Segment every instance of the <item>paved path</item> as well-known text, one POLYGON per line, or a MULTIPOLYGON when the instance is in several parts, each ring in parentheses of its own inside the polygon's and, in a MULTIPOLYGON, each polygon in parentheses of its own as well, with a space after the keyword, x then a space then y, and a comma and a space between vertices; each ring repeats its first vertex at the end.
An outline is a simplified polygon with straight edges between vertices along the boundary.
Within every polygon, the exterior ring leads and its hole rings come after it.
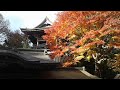
MULTIPOLYGON (((52 60, 51 60, 49 56, 48 55, 44 55, 44 52, 38 52, 26 51, 21 51, 19 52, 23 53, 24 56, 28 56, 28 59, 30 55, 32 57, 38 58, 39 61, 41 59, 44 60, 42 59, 47 60, 54 61, 52 60)), ((32 59, 30 59, 28 60, 32 61, 32 59)))
POLYGON ((57 70, 53 70, 45 71, 41 71, 38 73, 31 72, 29 73, 9 73, 5 74, 3 73, 1 74, 0 72, 0 78, 5 79, 93 79, 87 76, 83 73, 78 70, 74 70, 68 69, 70 70, 62 69, 61 70, 59 69, 57 70))
MULTIPOLYGON (((38 73, 39 72, 35 73, 34 72, 28 73, 13 73, 3 74, 5 73, 1 74, 3 73, 0 74, 0 78, 20 78, 24 79, 22 78, 27 79, 94 79, 90 77, 85 74, 79 70, 77 69, 69 69, 71 68, 67 69, 61 69, 57 68, 59 69, 45 71, 41 71, 38 73)), ((11 54, 9 53, 16 55, 17 55, 29 61, 39 61, 41 63, 57 63, 51 60, 50 59, 47 55, 43 55, 45 54, 41 52, 39 52, 23 51, 19 53, 14 52, 6 50, 0 50, 0 54, 6 53, 4 54, 11 54)))
POLYGON ((30 61, 39 61, 41 63, 58 63, 50 59, 48 55, 44 55, 43 52, 39 52, 25 51, 20 51, 20 53, 15 52, 7 50, 0 50, 0 54, 8 54, 9 55, 10 54, 19 56, 25 60, 30 61))
POLYGON ((37 78, 46 79, 93 79, 89 77, 84 74, 78 70, 55 70, 57 71, 52 71, 42 72, 43 75, 40 75, 42 76, 37 78))

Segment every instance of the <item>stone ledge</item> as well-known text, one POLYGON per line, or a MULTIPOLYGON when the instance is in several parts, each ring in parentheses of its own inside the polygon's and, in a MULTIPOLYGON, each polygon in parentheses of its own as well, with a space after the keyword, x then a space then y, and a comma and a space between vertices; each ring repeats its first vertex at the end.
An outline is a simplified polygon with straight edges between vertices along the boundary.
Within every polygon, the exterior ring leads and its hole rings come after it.
POLYGON ((98 77, 89 73, 86 71, 80 70, 80 71, 89 77, 93 79, 102 79, 98 77))
POLYGON ((98 77, 94 75, 93 75, 82 69, 82 67, 76 67, 74 68, 79 70, 84 74, 92 79, 102 79, 98 77))
POLYGON ((17 48, 17 50, 22 51, 27 51, 40 52, 44 52, 45 49, 29 49, 17 48))
POLYGON ((113 78, 116 79, 120 79, 120 74, 118 74, 113 78))

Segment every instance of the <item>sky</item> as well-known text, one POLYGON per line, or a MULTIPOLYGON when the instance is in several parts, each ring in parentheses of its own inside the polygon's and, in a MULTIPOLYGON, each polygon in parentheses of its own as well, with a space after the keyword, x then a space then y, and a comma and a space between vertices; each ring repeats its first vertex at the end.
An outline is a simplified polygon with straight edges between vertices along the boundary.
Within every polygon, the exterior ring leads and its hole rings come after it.
POLYGON ((59 12, 62 12, 60 11, 0 11, 0 12, 6 20, 9 20, 10 24, 10 29, 14 31, 15 30, 19 30, 21 28, 33 28, 40 24, 44 19, 46 16, 48 17, 50 21, 54 22, 56 18, 56 14, 59 12))
MULTIPOLYGON (((58 12, 62 12, 60 11, 0 11, 0 15, 1 13, 6 21, 7 19, 10 23, 10 28, 12 31, 19 30, 21 29, 19 28, 33 28, 39 25, 45 18, 47 16, 51 22, 54 22, 56 19, 56 15, 58 12)), ((1 44, 5 43, 1 41, 4 41, 5 37, 4 36, 0 34, 0 38, 2 37, 2 39, 0 39, 0 43, 1 44)))

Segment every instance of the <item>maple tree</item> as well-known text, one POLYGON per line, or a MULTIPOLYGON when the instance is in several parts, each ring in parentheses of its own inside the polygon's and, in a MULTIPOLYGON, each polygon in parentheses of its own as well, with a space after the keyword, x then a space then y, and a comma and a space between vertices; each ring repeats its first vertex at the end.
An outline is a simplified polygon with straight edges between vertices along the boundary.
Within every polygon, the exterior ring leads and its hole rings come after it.
MULTIPOLYGON (((60 57, 64 57, 64 61, 65 59, 66 61, 63 66, 65 67, 67 66, 71 66, 72 64, 76 64, 76 63, 81 61, 79 60, 85 59, 89 61, 92 57, 93 58, 95 59, 96 55, 98 55, 100 54, 96 48, 99 48, 101 51, 100 47, 109 48, 120 48, 120 25, 120 12, 118 11, 66 11, 58 13, 56 21, 53 24, 49 29, 45 30, 46 35, 43 36, 43 39, 46 40, 47 44, 49 48, 53 53, 51 54, 50 55, 51 58, 60 57)), ((117 56, 118 61, 120 61, 119 54, 120 56, 120 53, 118 53, 117 56)), ((116 61, 117 65, 119 64, 116 61)), ((97 61, 99 61, 98 59, 97 61)))

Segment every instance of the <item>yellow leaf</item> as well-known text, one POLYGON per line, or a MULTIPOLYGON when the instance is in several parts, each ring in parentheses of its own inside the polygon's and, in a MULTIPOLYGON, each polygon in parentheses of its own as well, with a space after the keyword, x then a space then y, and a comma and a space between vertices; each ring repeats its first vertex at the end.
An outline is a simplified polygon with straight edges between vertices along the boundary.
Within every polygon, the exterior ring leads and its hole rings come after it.
POLYGON ((72 35, 69 39, 71 40, 72 39, 77 35, 72 35))
POLYGON ((96 41, 101 39, 99 39, 99 38, 95 38, 96 41))
POLYGON ((96 52, 92 50, 90 50, 86 53, 89 55, 95 54, 96 52))
POLYGON ((81 57, 84 53, 80 53, 81 57))
POLYGON ((89 62, 92 57, 91 55, 90 55, 86 57, 86 58, 89 62))
POLYGON ((83 58, 84 58, 84 56, 78 56, 73 60, 77 60, 75 61, 80 60, 83 58))

